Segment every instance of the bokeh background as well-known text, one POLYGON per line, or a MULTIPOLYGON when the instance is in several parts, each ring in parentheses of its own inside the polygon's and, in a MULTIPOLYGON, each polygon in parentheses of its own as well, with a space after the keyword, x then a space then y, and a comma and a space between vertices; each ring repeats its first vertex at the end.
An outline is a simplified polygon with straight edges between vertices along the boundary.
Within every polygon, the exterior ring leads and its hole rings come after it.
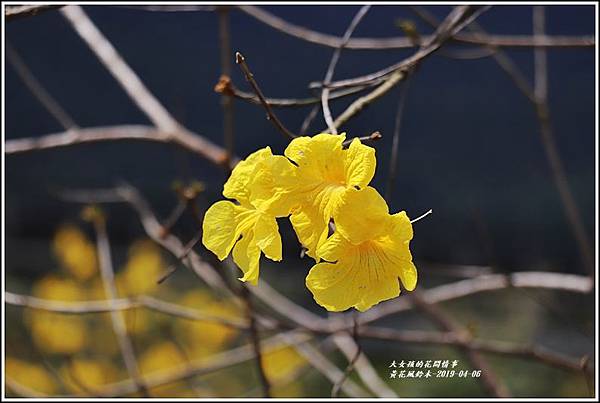
MULTIPOLYGON (((405 210, 412 218, 431 208, 435 213, 415 225, 415 237, 411 244, 423 288, 455 280, 456 266, 479 266, 494 272, 541 270, 586 275, 543 149, 534 108, 492 58, 455 61, 437 53, 425 60, 413 77, 407 95, 400 136, 399 163, 390 210, 405 210)), ((59 189, 109 187, 126 180, 148 198, 159 217, 166 218, 177 203, 174 183, 202 182, 205 187, 199 201, 203 209, 218 198, 225 177, 220 169, 175 146, 138 142, 98 143, 5 157, 6 290, 65 300, 104 298, 98 276, 92 227, 81 218, 81 206, 57 198, 59 189)), ((129 7, 87 6, 83 8, 159 100, 184 126, 223 145, 222 97, 212 89, 221 75, 217 18, 215 12, 152 12, 129 7)), ((91 394, 101 385, 126 378, 107 314, 76 317, 37 312, 6 306, 6 371, 35 390, 49 394, 91 394)), ((127 124, 150 124, 58 12, 52 11, 7 23, 5 40, 19 53, 32 72, 81 127, 127 124)), ((594 355, 594 296, 550 291, 512 289, 468 297, 443 305, 478 336, 540 345, 573 356, 594 355)), ((548 60, 550 112, 557 145, 588 235, 595 245, 595 77, 594 47, 549 49, 548 60)), ((215 297, 184 269, 159 286, 154 280, 174 259, 147 240, 136 216, 127 206, 113 205, 104 208, 121 295, 149 294, 232 317, 242 314, 215 297)), ((232 49, 242 51, 267 97, 309 97, 308 82, 323 80, 333 50, 282 34, 234 8, 230 13, 232 49)), ((139 309, 128 314, 127 320, 143 372, 150 372, 209 355, 243 342, 245 337, 224 327, 175 319, 139 309)), ((509 357, 489 357, 493 367, 515 396, 590 396, 590 388, 583 375, 509 357)), ((9 63, 5 67, 5 138, 10 139, 60 132, 62 128, 26 88, 9 63)), ((303 284, 311 262, 299 257, 299 246, 289 225, 281 222, 285 263, 262 262, 262 274, 274 287, 311 311, 325 315, 303 284)), ((252 363, 151 391, 157 396, 257 396, 260 392, 252 363)), ((384 138, 375 144, 379 164, 373 186, 384 189, 400 87, 395 89, 343 127, 353 137, 379 130, 384 138)), ((296 397, 329 396, 331 385, 291 349, 283 348, 267 356, 272 376, 284 379, 277 394, 296 397)), ((267 145, 280 154, 288 141, 267 121, 261 106, 235 101, 235 152, 242 157, 267 145)), ((264 6, 265 10, 296 24, 341 37, 359 6, 312 6, 264 6)), ((356 30, 353 37, 384 37, 404 35, 398 21, 412 21, 420 34, 433 30, 406 6, 373 6, 356 30)), ((388 380, 389 385, 402 397, 485 396, 480 384, 472 380, 388 380)), ((457 351, 445 348, 364 342, 366 353, 384 379, 392 350, 395 359, 463 359, 457 351)), ((596 13, 593 6, 547 6, 546 32, 556 35, 594 35, 596 13)), ((410 55, 414 49, 375 51, 345 50, 342 55, 333 79, 348 78, 377 70, 410 55)), ((532 35, 532 8, 528 6, 496 6, 477 19, 481 26, 493 34, 532 35)), ((432 327, 417 311, 388 318, 385 324, 402 329, 426 329, 432 327)), ((533 53, 531 48, 505 50, 527 77, 533 79, 533 53)), ((291 130, 298 131, 310 108, 277 109, 278 116, 291 130)), ((198 228, 195 220, 187 214, 173 230, 184 239, 192 239, 198 228)), ((440 20, 451 10, 449 6, 426 6, 440 20)), ((249 90, 242 74, 234 68, 232 80, 240 88, 249 90)), ((331 102, 334 116, 343 111, 351 99, 331 102)), ((320 114, 311 126, 314 133, 326 126, 320 114)), ((332 352, 330 356, 343 368, 346 360, 332 352)), ((203 256, 210 254, 200 246, 195 249, 203 256)))

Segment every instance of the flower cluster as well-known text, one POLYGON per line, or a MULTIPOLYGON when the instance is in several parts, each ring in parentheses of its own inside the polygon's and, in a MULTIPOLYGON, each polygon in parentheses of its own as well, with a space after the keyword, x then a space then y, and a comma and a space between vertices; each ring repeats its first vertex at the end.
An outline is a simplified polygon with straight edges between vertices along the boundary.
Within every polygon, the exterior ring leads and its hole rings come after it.
POLYGON ((205 214, 203 225, 203 244, 223 261, 232 250, 234 261, 244 273, 240 280, 256 284, 259 276, 259 262, 261 254, 274 261, 282 261, 282 244, 276 218, 288 217, 306 253, 316 261, 305 280, 317 303, 330 311, 342 311, 354 307, 363 312, 381 301, 397 297, 400 292, 399 279, 405 289, 411 291, 416 287, 417 273, 408 247, 413 235, 411 223, 405 212, 390 214, 385 200, 369 184, 374 175, 376 166, 375 150, 355 139, 345 148, 345 134, 333 135, 324 133, 309 137, 298 137, 291 141, 282 156, 273 155, 269 147, 258 150, 237 165, 224 185, 223 196, 233 201, 220 201, 212 205, 205 214))

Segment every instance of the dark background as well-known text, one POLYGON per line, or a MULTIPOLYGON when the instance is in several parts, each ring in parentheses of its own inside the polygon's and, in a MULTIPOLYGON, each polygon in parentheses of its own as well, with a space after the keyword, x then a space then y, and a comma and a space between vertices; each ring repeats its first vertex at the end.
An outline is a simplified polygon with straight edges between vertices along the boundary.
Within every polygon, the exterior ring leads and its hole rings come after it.
MULTIPOLYGON (((434 214, 416 224, 411 248, 422 278, 432 283, 426 263, 493 265, 499 271, 544 270, 585 274, 576 243, 570 231, 544 151, 534 108, 492 58, 453 61, 436 53, 422 62, 410 85, 400 137, 399 164, 391 211, 405 210, 414 218, 432 207, 434 214)), ((139 142, 121 142, 78 146, 6 157, 6 268, 11 280, 25 282, 49 269, 49 241, 60 222, 78 219, 80 208, 56 199, 55 189, 106 187, 124 179, 139 188, 164 218, 177 202, 172 188, 173 180, 198 180, 208 184, 203 203, 217 201, 225 177, 216 167, 177 147, 139 142)), ((86 6, 87 13, 154 94, 183 125, 219 144, 223 144, 221 97, 212 90, 220 75, 217 16, 211 12, 160 13, 110 6, 86 6)), ((150 123, 56 10, 6 24, 6 37, 42 83, 81 127, 150 123)), ((560 155, 590 239, 595 243, 595 154, 594 103, 595 77, 594 48, 561 48, 548 50, 549 92, 552 124, 560 155)), ((333 51, 278 32, 235 9, 231 14, 232 48, 243 53, 267 97, 307 97, 309 82, 323 79, 333 51)), ((591 332, 591 299, 569 300, 575 314, 551 312, 517 293, 508 299, 487 299, 482 305, 496 322, 464 317, 465 321, 476 321, 494 337, 505 324, 527 323, 529 315, 541 315, 553 323, 554 337, 546 337, 547 323, 533 331, 533 338, 565 348, 563 340, 571 340, 569 348, 574 354, 593 350, 592 339, 564 322, 567 315, 591 332)), ((5 97, 5 139, 60 132, 63 128, 43 109, 7 63, 5 97)), ((351 136, 362 136, 379 129, 384 138, 376 144, 378 164, 374 185, 383 193, 400 86, 350 121, 343 129, 351 136)), ((242 157, 269 144, 275 153, 282 153, 288 141, 269 123, 261 107, 236 100, 235 107, 236 154, 242 157)), ((325 33, 342 36, 358 6, 263 6, 267 10, 291 22, 325 33)), ((356 29, 354 37, 383 37, 403 35, 395 21, 410 18, 423 34, 433 31, 405 6, 374 6, 356 29)), ((344 50, 333 79, 348 78, 372 72, 410 55, 414 49, 377 51, 344 50)), ((594 35, 594 6, 548 6, 546 31, 558 35, 594 35)), ((532 8, 527 6, 495 6, 477 20, 488 33, 532 35, 532 8)), ((116 249, 143 235, 135 214, 125 207, 110 208, 109 232, 116 249)), ((289 226, 283 223, 284 253, 300 282, 311 264, 297 259, 298 247, 289 226)), ((533 80, 533 51, 529 48, 506 50, 529 79, 533 80)), ((296 132, 310 108, 275 110, 283 123, 296 132)), ((289 284, 263 261, 265 276, 309 304, 310 295, 289 284)), ((524 386, 524 395, 546 394, 555 374, 539 373, 550 383, 524 386)), ((241 89, 250 90, 234 64, 233 82, 241 89)), ((450 6, 427 6, 441 20, 450 10, 450 6)), ((334 117, 342 112, 351 100, 331 102, 334 117)), ((188 218, 180 230, 188 238, 192 236, 194 222, 188 218)), ((326 126, 320 114, 312 126, 314 133, 326 126)), ((561 296, 543 294, 544 299, 564 303, 561 296)), ((468 304, 454 306, 460 316, 468 304)))

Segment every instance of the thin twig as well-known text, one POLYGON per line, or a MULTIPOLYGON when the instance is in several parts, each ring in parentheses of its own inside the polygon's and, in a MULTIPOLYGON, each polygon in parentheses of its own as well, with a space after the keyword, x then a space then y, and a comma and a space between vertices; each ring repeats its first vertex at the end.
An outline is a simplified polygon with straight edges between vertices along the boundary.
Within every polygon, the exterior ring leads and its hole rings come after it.
POLYGON ((320 109, 318 105, 315 105, 307 115, 303 121, 303 122, 299 131, 300 135, 305 135, 320 109))
MULTIPOLYGON (((124 318, 121 313, 115 310, 111 310, 110 314, 115 335, 118 341, 119 347, 129 375, 134 381, 139 391, 147 397, 149 396, 149 392, 141 377, 132 342, 127 333, 127 328, 124 318)), ((97 249, 99 262, 99 266, 104 288, 109 300, 113 300, 118 298, 118 294, 115 283, 111 252, 106 229, 105 221, 103 217, 97 216, 94 220, 94 225, 97 237, 97 249)))
POLYGON ((370 5, 365 5, 361 7, 352 20, 343 37, 339 45, 334 52, 330 61, 323 83, 324 88, 321 93, 321 102, 324 118, 331 134, 337 134, 337 128, 335 127, 329 106, 329 100, 330 90, 328 86, 331 82, 337 64, 341 55, 341 53, 357 26, 364 17, 370 8, 370 5))
POLYGON ((157 281, 158 285, 162 283, 172 275, 173 275, 179 266, 180 262, 185 259, 201 239, 203 234, 198 233, 185 245, 185 249, 181 255, 177 256, 177 262, 168 267, 165 272, 157 281))
POLYGON ((395 118, 395 125, 392 143, 388 172, 387 181, 384 198, 387 200, 391 200, 392 198, 398 163, 399 144, 400 132, 404 108, 406 103, 407 96, 412 74, 411 71, 407 71, 405 81, 402 87, 395 118))
POLYGON ((257 96, 260 100, 267 113, 267 119, 271 121, 278 130, 288 138, 291 139, 298 137, 288 130, 281 122, 277 117, 265 97, 257 83, 247 64, 244 56, 240 52, 236 52, 235 56, 236 58, 236 62, 242 70, 246 79, 250 84, 257 96))
MULTIPOLYGON (((221 76, 214 89, 217 93, 230 95, 238 99, 243 100, 262 107, 263 105, 259 97, 254 93, 243 91, 236 87, 232 82, 230 76, 221 76)), ((273 108, 286 108, 284 107, 295 108, 320 104, 320 97, 296 98, 271 98, 265 97, 265 101, 273 108)), ((329 101, 340 99, 358 93, 370 87, 366 85, 364 86, 358 86, 339 90, 331 93, 329 97, 329 101)))
POLYGON ((251 295, 248 290, 247 286, 243 283, 242 288, 242 298, 246 301, 247 314, 250 324, 249 326, 251 342, 255 358, 256 366, 264 397, 269 398, 271 397, 271 385, 264 368, 264 362, 261 345, 260 337, 258 331, 254 313, 254 309, 251 295))
POLYGON ((62 125, 65 130, 76 128, 77 126, 73 119, 49 93, 39 81, 25 63, 16 50, 12 46, 8 39, 5 43, 6 59, 12 66, 23 82, 30 91, 48 112, 62 125))

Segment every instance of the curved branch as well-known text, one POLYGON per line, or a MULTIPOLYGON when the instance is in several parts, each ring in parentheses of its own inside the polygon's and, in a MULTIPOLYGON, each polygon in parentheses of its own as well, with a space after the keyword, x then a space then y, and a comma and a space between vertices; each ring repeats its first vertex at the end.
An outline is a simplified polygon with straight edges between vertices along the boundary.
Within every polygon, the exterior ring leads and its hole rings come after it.
MULTIPOLYGON (((455 36, 453 40, 470 44, 504 47, 554 47, 558 48, 565 47, 595 47, 595 38, 591 36, 545 36, 539 37, 512 35, 511 36, 489 35, 459 34, 455 36)), ((237 8, 261 22, 279 31, 302 40, 323 46, 338 48, 343 38, 311 30, 288 22, 256 6, 244 5, 237 8)), ((408 37, 393 37, 389 38, 352 38, 345 47, 346 49, 365 50, 379 50, 412 48, 417 45, 408 37)), ((422 37, 425 41, 430 40, 432 35, 422 37)))
MULTIPOLYGON (((139 125, 122 125, 118 126, 111 126, 73 129, 65 132, 51 134, 35 137, 6 140, 5 145, 5 154, 14 154, 69 146, 79 144, 111 141, 136 140, 176 144, 207 159, 212 162, 219 165, 224 163, 226 154, 225 150, 218 146, 203 139, 199 136, 181 135, 161 130, 151 126, 139 125)), ((235 165, 239 159, 235 158, 230 164, 235 165)))

